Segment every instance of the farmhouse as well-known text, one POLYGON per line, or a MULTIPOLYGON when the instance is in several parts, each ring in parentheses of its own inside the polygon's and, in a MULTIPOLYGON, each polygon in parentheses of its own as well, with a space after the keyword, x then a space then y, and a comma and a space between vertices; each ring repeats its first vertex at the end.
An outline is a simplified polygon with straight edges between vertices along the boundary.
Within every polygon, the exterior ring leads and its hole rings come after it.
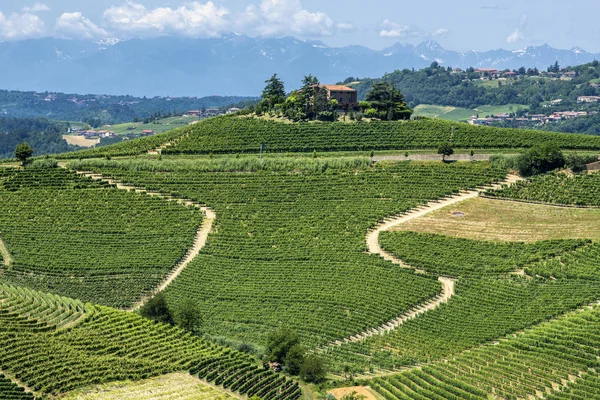
POLYGON ((357 94, 356 90, 347 86, 339 85, 319 85, 319 89, 320 88, 327 90, 327 96, 328 100, 336 99, 340 105, 350 105, 354 106, 358 104, 357 94))
POLYGON ((144 135, 153 135, 154 133, 154 131, 152 130, 143 130, 142 133, 144 135))
POLYGON ((200 110, 189 110, 186 114, 186 116, 189 116, 198 117, 202 116, 202 111, 200 110))

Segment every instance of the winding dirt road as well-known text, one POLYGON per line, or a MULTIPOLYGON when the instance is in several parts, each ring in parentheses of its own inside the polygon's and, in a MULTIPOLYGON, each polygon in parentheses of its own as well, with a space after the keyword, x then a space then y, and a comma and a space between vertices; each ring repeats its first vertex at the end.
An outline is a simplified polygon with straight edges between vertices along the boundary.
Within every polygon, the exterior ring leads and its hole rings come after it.
POLYGON ((119 189, 141 193, 145 193, 150 196, 159 197, 169 201, 175 201, 183 205, 197 207, 203 212, 204 216, 202 223, 196 233, 193 246, 188 251, 184 257, 169 273, 158 286, 144 296, 130 307, 127 311, 135 311, 142 307, 143 305, 159 293, 167 288, 181 273, 189 264, 192 260, 196 258, 201 250, 206 244, 209 235, 212 230, 214 222, 216 218, 216 214, 212 209, 191 200, 173 197, 157 192, 151 192, 141 188, 122 184, 120 181, 105 177, 100 174, 96 174, 89 172, 85 172, 77 171, 77 174, 97 180, 101 180, 110 184, 114 185, 119 189))
MULTIPOLYGON (((418 273, 424 274, 427 272, 415 268, 382 249, 379 243, 379 233, 391 229, 391 228, 445 207, 479 196, 483 192, 489 190, 498 190, 504 185, 509 185, 523 179, 515 175, 508 175, 506 180, 500 183, 464 192, 458 195, 437 201, 433 201, 399 216, 386 219, 367 233, 366 240, 369 253, 378 254, 383 258, 403 268, 411 269, 418 273)), ((439 277, 442 287, 440 294, 422 304, 416 306, 400 316, 379 326, 332 343, 318 350, 330 347, 340 346, 346 343, 358 342, 373 336, 384 334, 398 328, 407 321, 413 319, 426 312, 437 308, 444 303, 448 302, 455 293, 455 279, 447 277, 439 277)))

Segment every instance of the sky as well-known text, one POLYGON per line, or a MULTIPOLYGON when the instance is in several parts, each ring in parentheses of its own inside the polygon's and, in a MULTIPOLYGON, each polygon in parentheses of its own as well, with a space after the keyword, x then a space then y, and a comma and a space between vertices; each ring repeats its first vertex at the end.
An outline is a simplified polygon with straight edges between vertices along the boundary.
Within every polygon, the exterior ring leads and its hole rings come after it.
POLYGON ((142 38, 166 35, 199 38, 217 37, 233 32, 246 35, 270 37, 293 36, 302 39, 320 40, 330 46, 361 45, 380 50, 397 42, 415 44, 428 40, 435 40, 447 49, 457 51, 503 49, 514 50, 546 43, 553 47, 568 49, 576 46, 588 51, 600 53, 600 26, 597 21, 600 10, 599 0, 558 1, 550 0, 504 1, 500 0, 460 1, 435 0, 410 2, 395 0, 238 0, 188 1, 172 0, 47 0, 38 2, 25 0, 0 0, 0 41, 15 41, 33 38, 54 37, 69 39, 142 38))

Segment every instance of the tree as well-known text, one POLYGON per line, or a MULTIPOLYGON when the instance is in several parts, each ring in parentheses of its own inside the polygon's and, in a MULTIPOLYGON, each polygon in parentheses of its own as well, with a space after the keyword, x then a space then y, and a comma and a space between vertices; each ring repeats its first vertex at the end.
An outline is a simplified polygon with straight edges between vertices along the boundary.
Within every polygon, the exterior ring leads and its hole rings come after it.
POLYGON ((352 393, 344 395, 341 400, 363 400, 367 398, 367 397, 363 395, 359 395, 356 391, 353 391, 352 393))
POLYGON ((557 145, 553 144, 542 144, 531 148, 521 155, 517 160, 517 167, 521 175, 525 177, 544 173, 565 166, 565 157, 557 145))
POLYGON ((281 79, 278 78, 276 73, 271 78, 265 81, 266 85, 262 93, 262 98, 269 111, 275 107, 275 105, 285 103, 285 87, 281 79))
POLYGON ((33 155, 34 151, 32 147, 26 142, 24 142, 17 145, 15 151, 15 157, 21 162, 23 166, 27 163, 28 159, 33 155))
POLYGON ((305 381, 311 383, 318 383, 324 380, 326 376, 326 372, 323 360, 315 355, 309 355, 305 360, 301 368, 300 373, 300 377, 305 381))
POLYGON ((270 333, 267 338, 265 354, 266 357, 269 362, 274 362, 285 363, 285 359, 290 349, 300 343, 300 338, 296 333, 286 328, 282 328, 270 333))
POLYGON ((297 344, 290 348, 286 355, 284 364, 288 373, 292 375, 298 375, 305 361, 305 357, 306 351, 301 345, 297 344))
POLYGON ((305 114, 312 119, 316 116, 315 104, 316 100, 317 89, 320 82, 316 77, 312 75, 308 75, 303 78, 302 83, 302 87, 299 93, 299 100, 305 114))
POLYGON ((375 109, 377 112, 380 119, 394 120, 405 119, 410 119, 413 111, 407 107, 404 97, 394 86, 386 82, 376 82, 366 96, 366 100, 369 104, 371 109, 375 109))
POLYGON ((452 155, 454 152, 452 145, 448 142, 444 142, 439 145, 438 150, 438 154, 442 154, 442 160, 446 161, 445 160, 446 157, 452 155))
POLYGON ((154 320, 158 322, 166 323, 170 324, 174 324, 174 321, 170 311, 165 297, 163 293, 159 293, 154 297, 147 302, 140 310, 140 315, 146 318, 154 320))
POLYGON ((174 322, 183 329, 195 335, 200 335, 204 319, 201 311, 196 302, 190 299, 186 299, 178 306, 174 314, 174 322))

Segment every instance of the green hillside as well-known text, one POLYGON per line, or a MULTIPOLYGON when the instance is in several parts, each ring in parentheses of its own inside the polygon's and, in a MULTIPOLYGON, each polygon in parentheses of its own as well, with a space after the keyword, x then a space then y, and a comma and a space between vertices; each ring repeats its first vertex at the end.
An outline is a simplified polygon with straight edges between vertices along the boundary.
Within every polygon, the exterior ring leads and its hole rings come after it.
POLYGON ((266 151, 271 153, 294 152, 312 152, 390 150, 436 149, 441 142, 449 141, 457 148, 496 149, 512 149, 527 148, 542 142, 552 142, 564 149, 583 150, 600 150, 600 138, 586 135, 567 134, 518 129, 481 127, 439 120, 425 120, 390 122, 332 123, 284 123, 255 118, 218 117, 206 120, 191 126, 148 137, 94 149, 62 154, 58 157, 65 159, 111 156, 128 156, 145 153, 166 143, 172 142, 172 146, 162 149, 162 154, 258 153, 262 144, 266 144, 266 151))

